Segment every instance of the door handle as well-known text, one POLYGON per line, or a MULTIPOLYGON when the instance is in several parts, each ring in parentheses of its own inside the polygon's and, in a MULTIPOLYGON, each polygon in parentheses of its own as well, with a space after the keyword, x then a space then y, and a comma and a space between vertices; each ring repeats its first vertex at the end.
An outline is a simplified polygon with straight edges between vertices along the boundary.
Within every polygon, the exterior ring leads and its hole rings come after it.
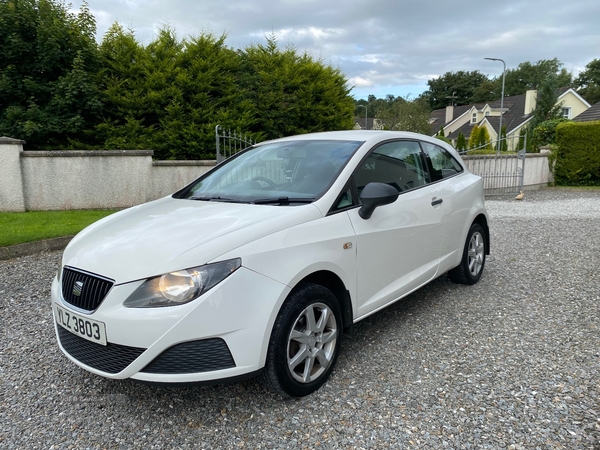
POLYGON ((432 200, 431 205, 434 206, 441 204, 443 201, 443 199, 436 199, 435 196, 432 200))

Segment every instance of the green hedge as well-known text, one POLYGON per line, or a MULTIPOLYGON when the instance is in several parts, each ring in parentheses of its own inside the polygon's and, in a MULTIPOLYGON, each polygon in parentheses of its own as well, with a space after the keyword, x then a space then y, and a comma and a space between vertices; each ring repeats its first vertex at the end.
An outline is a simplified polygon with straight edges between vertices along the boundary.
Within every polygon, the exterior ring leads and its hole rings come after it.
POLYGON ((554 172, 555 181, 557 185, 600 185, 600 121, 593 122, 569 122, 559 124, 556 128, 556 143, 550 160, 551 164, 555 163, 554 172))

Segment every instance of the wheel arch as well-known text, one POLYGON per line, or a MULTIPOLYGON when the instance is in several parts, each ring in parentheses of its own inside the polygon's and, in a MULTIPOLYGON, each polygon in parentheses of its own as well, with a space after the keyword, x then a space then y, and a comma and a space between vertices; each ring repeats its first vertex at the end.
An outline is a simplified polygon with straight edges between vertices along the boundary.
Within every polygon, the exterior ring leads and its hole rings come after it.
POLYGON ((473 220, 473 223, 477 223, 478 224, 483 228, 485 235, 485 254, 488 255, 490 254, 490 233, 487 219, 485 215, 481 213, 473 220))
POLYGON ((350 293, 347 289, 344 283, 338 275, 328 270, 321 270, 312 273, 304 277, 296 286, 297 286, 301 283, 306 282, 320 285, 331 291, 338 301, 340 305, 342 313, 343 325, 345 332, 351 331, 353 320, 353 311, 350 293))

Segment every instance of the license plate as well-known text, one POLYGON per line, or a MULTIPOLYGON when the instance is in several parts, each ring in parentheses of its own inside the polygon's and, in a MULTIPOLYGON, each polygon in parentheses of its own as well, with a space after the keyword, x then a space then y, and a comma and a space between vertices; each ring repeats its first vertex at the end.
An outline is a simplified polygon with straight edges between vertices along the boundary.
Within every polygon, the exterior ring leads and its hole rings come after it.
POLYGON ((106 338, 105 323, 87 318, 66 309, 54 303, 54 316, 57 324, 65 329, 78 336, 90 341, 106 346, 107 344, 106 338))

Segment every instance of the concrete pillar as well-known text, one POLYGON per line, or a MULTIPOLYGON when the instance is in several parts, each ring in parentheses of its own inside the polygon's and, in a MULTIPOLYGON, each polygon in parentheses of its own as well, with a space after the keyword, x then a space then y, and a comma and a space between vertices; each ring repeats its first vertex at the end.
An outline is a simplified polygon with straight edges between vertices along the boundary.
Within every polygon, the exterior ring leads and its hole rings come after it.
POLYGON ((24 186, 21 167, 21 153, 23 150, 24 141, 7 137, 0 137, 0 211, 7 212, 22 212, 26 210, 25 205, 24 186))

